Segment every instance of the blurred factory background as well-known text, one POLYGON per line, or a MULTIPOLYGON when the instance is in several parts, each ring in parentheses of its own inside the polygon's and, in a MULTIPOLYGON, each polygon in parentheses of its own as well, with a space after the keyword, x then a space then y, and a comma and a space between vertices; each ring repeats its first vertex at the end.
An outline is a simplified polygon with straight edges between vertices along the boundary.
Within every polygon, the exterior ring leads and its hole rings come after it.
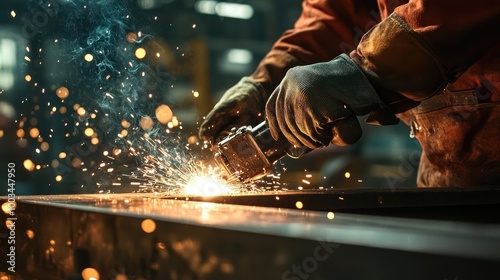
MULTIPOLYGON (((77 69, 65 68, 61 70, 59 64, 50 63, 51 58, 69 46, 54 44, 50 41, 57 25, 51 24, 61 17, 52 9, 43 9, 50 1, 0 1, 0 161, 2 182, 6 181, 8 162, 16 162, 17 194, 93 193, 96 178, 89 179, 82 170, 81 161, 90 161, 97 165, 107 142, 82 142, 78 135, 67 135, 63 124, 78 117, 75 105, 90 97, 83 94, 70 94, 64 110, 49 105, 61 94, 61 85, 70 86, 74 83, 80 83, 82 78, 77 69)), ((136 18, 140 27, 147 26, 145 33, 154 35, 141 45, 150 54, 158 54, 158 59, 146 61, 157 74, 168 81, 166 99, 174 114, 182 124, 186 139, 197 134, 198 124, 223 93, 243 76, 250 74, 283 31, 292 27, 301 10, 301 0, 277 0, 229 1, 225 2, 209 0, 135 0, 131 17, 136 18)), ((360 142, 348 148, 330 147, 316 151, 299 160, 286 159, 277 167, 289 189, 306 188, 414 188, 420 148, 416 140, 409 137, 409 129, 401 124, 389 127, 376 127, 364 125, 364 136, 360 142)), ((6 189, 1 189, 0 195, 6 195, 6 189)))

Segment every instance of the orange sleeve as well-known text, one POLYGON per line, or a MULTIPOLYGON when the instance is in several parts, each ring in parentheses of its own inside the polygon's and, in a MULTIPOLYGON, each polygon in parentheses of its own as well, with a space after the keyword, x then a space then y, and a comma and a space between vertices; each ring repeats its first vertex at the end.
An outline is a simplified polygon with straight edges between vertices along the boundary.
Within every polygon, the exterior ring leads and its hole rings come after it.
POLYGON ((419 101, 429 98, 455 80, 467 69, 495 46, 499 42, 498 29, 500 25, 500 3, 496 0, 473 0, 456 2, 452 0, 412 0, 407 4, 397 7, 391 15, 364 35, 355 52, 351 52, 351 58, 361 67, 387 103, 399 102, 404 100, 419 101), (391 94, 396 92, 401 98, 391 94))
POLYGON ((308 64, 330 60, 342 53, 348 53, 356 48, 364 33, 379 22, 378 6, 376 0, 337 0, 333 1, 323 0, 304 0, 302 4, 302 12, 293 29, 287 30, 277 41, 252 75, 254 79, 262 84, 268 93, 272 92, 284 76, 288 69, 298 65, 308 64))
POLYGON ((434 50, 446 69, 451 78, 455 78, 462 73, 483 55, 494 43, 499 41, 500 23, 500 0, 476 0, 472 1, 440 0, 414 0, 395 9, 395 13, 407 23, 413 31, 423 38, 434 50))

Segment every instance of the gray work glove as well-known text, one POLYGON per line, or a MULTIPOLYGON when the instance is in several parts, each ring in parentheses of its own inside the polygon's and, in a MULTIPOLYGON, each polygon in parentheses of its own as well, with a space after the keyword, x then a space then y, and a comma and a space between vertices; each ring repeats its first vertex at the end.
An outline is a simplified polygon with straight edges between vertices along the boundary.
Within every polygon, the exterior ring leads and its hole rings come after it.
POLYGON ((342 146, 354 143, 361 137, 362 132, 356 116, 365 115, 381 109, 383 105, 377 93, 358 66, 347 55, 343 54, 328 62, 295 67, 289 70, 279 86, 273 92, 266 105, 266 113, 267 123, 273 138, 277 140, 281 134, 292 144, 298 147, 306 146, 312 149, 328 145, 330 141, 336 145, 342 146))
POLYGON ((265 91, 261 84, 248 77, 244 77, 234 86, 225 92, 220 100, 206 117, 204 122, 201 124, 199 134, 200 138, 206 141, 211 141, 215 143, 219 141, 230 132, 231 128, 235 127, 238 128, 242 126, 252 125, 256 125, 264 120, 263 112, 268 95, 265 91))

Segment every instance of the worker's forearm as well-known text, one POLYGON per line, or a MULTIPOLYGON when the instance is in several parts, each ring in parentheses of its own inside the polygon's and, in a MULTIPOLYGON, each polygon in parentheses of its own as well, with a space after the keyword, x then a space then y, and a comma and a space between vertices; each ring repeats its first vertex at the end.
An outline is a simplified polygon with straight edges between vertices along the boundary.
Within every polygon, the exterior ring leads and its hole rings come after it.
POLYGON ((295 66, 319 62, 328 61, 342 53, 347 53, 354 49, 364 33, 379 21, 376 1, 366 1, 362 2, 349 0, 321 1, 304 0, 302 6, 303 10, 293 29, 288 30, 277 40, 269 54, 263 59, 251 77, 262 84, 270 94, 279 83, 289 69, 295 66))

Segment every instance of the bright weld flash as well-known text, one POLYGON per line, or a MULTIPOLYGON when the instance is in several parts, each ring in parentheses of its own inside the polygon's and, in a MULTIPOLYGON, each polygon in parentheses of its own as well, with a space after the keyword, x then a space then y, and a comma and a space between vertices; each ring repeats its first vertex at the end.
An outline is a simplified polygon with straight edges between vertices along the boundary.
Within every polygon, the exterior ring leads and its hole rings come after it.
POLYGON ((208 196, 215 196, 229 194, 233 191, 229 187, 226 182, 221 179, 208 175, 193 175, 188 181, 184 189, 184 193, 187 195, 208 196))

